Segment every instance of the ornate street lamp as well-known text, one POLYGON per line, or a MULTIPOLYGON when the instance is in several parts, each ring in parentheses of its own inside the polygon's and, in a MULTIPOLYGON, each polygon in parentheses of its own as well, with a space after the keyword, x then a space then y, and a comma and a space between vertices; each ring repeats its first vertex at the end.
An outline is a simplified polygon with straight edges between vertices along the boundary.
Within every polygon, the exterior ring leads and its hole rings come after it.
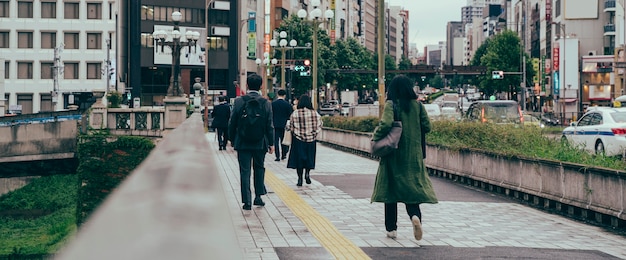
POLYGON ((186 41, 181 41, 181 33, 179 30, 179 23, 182 17, 181 13, 177 11, 173 12, 171 17, 174 22, 174 27, 168 36, 167 31, 159 30, 153 32, 153 37, 155 40, 157 46, 161 46, 161 52, 164 52, 164 46, 168 46, 172 51, 172 75, 170 79, 170 84, 167 93, 168 96, 183 96, 184 92, 180 85, 180 51, 182 47, 188 47, 190 52, 192 50, 192 46, 195 47, 200 36, 200 32, 188 31, 185 34, 186 41))
POLYGON ((275 47, 280 46, 281 54, 281 89, 285 89, 285 50, 287 45, 289 44, 289 46, 293 48, 297 46, 297 42, 294 38, 288 42, 287 37, 287 32, 283 31, 279 32, 280 41, 277 43, 276 39, 272 39, 270 42, 271 47, 275 47))
POLYGON ((320 0, 312 0, 310 5, 314 8, 309 12, 304 9, 300 9, 297 13, 298 18, 304 19, 308 16, 313 26, 313 42, 312 73, 312 80, 313 84, 312 88, 313 90, 312 97, 312 102, 315 110, 319 109, 318 108, 319 96, 318 87, 318 71, 317 64, 318 60, 317 39, 317 35, 320 24, 328 22, 334 17, 334 12, 331 10, 326 10, 322 17, 322 12, 319 8, 320 4, 320 0))
POLYGON ((266 72, 268 73, 264 73, 265 77, 267 77, 266 81, 267 81, 266 87, 268 90, 266 94, 269 95, 271 88, 271 84, 269 76, 269 72, 271 67, 276 65, 279 61, 275 58, 274 58, 270 60, 268 52, 264 52, 263 57, 264 55, 264 59, 262 60, 259 58, 256 59, 255 62, 259 67, 265 67, 266 72))

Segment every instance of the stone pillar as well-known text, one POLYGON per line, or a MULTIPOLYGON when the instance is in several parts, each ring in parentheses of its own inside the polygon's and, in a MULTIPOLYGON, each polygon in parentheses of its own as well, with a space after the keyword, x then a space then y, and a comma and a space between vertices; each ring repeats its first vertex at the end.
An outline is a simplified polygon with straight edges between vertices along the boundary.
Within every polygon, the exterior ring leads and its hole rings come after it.
POLYGON ((187 102, 187 98, 183 96, 166 96, 164 99, 165 114, 164 115, 164 128, 167 130, 175 129, 177 127, 185 121, 187 117, 186 106, 187 102))
POLYGON ((91 109, 91 113, 89 119, 89 126, 93 129, 107 129, 107 105, 103 103, 103 98, 105 93, 105 89, 98 89, 93 91, 93 95, 96 99, 96 102, 92 105, 91 109))

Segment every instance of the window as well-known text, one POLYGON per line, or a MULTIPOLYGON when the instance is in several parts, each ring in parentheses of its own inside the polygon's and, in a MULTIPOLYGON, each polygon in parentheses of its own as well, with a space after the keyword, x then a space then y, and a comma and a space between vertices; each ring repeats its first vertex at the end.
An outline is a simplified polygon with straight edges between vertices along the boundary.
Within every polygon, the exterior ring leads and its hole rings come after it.
POLYGON ((0 31, 0 48, 9 48, 9 31, 0 31))
POLYGON ((102 64, 100 63, 87 63, 87 79, 100 79, 102 78, 101 67, 102 64))
POLYGON ((141 20, 146 20, 150 21, 154 19, 154 8, 151 6, 142 5, 141 16, 141 20))
POLYGON ((18 62, 18 79, 33 79, 33 63, 31 62, 18 62))
POLYGON ((79 73, 79 71, 78 62, 64 62, 64 67, 63 71, 64 79, 78 79, 79 73))
POLYGON ((18 4, 18 18, 33 18, 33 3, 32 1, 26 2, 28 1, 19 1, 18 4))
POLYGON ((51 49, 55 48, 56 44, 56 32, 41 32, 41 48, 44 49, 51 49))
POLYGON ((229 15, 229 11, 221 10, 211 10, 209 13, 209 24, 218 25, 228 25, 229 15))
POLYGON ((87 49, 102 49, 101 33, 87 33, 87 49))
POLYGON ((87 19, 102 19, 102 7, 101 3, 87 3, 87 19))
POLYGON ((54 111, 54 108, 52 100, 52 95, 49 93, 41 93, 40 96, 40 111, 54 111))
POLYGON ((18 48, 33 48, 33 33, 31 32, 18 32, 18 48))
POLYGON ((53 79, 53 66, 54 66, 53 62, 41 62, 41 79, 53 79))
POLYGON ((4 77, 5 79, 9 79, 9 75, 10 69, 9 70, 10 63, 9 61, 5 61, 4 73, 4 77))
POLYGON ((65 32, 64 37, 65 50, 66 49, 78 49, 79 47, 79 33, 75 32, 65 32))
POLYGON ((17 97, 17 105, 21 105, 22 109, 21 113, 24 114, 32 114, 33 112, 33 98, 32 94, 18 94, 17 97))
POLYGON ((9 17, 9 1, 7 0, 1 0, 0 3, 0 17, 9 17))
POLYGON ((152 33, 142 33, 141 36, 141 43, 142 47, 153 48, 154 44, 154 39, 152 35, 152 33))
POLYGON ((224 37, 211 37, 208 44, 209 44, 209 50, 222 50, 227 51, 228 49, 228 38, 224 37))
POLYGON ((48 18, 48 19, 52 18, 56 18, 56 2, 42 2, 41 5, 41 18, 48 18))
POLYGON ((79 3, 77 2, 65 2, 64 5, 64 18, 67 19, 79 19, 79 3))
POLYGON ((593 115, 591 114, 589 114, 580 119, 580 120, 577 125, 578 126, 586 126, 591 124, 591 120, 593 115))

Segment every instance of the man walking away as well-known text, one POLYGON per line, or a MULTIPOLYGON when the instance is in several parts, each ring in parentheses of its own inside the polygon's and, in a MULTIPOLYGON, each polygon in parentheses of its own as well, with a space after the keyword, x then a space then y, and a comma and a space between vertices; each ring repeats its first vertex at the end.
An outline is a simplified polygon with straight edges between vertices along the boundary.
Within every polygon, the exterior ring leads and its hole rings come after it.
POLYGON ((282 89, 277 91, 278 98, 272 102, 272 106, 274 129, 274 140, 275 154, 276 158, 275 161, 279 161, 285 159, 289 148, 289 146, 281 145, 285 133, 285 129, 286 123, 290 116, 293 111, 292 107, 285 99, 286 91, 282 89))
POLYGON ((253 171, 253 178, 255 197, 253 204, 259 206, 266 205, 260 197, 268 192, 266 192, 264 181, 265 172, 264 161, 266 152, 273 153, 274 136, 271 103, 261 96, 259 91, 263 81, 261 77, 255 73, 247 77, 247 83, 249 90, 246 95, 236 98, 235 100, 228 127, 229 135, 236 151, 239 165, 240 177, 241 194, 244 210, 251 210, 252 203, 250 185, 251 167, 253 171))
POLYGON ((228 133, 228 124, 231 112, 230 106, 226 100, 227 100, 225 96, 219 96, 218 100, 219 100, 220 104, 214 107, 212 114, 213 119, 211 127, 217 130, 216 131, 219 146, 219 150, 226 150, 228 138, 227 131, 228 133))

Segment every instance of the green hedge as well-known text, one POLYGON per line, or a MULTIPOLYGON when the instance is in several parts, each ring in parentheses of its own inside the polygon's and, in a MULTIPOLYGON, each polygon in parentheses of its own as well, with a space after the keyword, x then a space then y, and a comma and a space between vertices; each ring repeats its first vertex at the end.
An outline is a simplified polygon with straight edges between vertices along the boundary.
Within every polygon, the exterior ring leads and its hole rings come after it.
POLYGON ((150 140, 143 137, 129 136, 120 136, 113 140, 111 136, 105 135, 86 135, 79 138, 80 143, 77 154, 80 161, 77 172, 79 178, 80 188, 78 193, 76 217, 78 225, 82 224, 88 217, 104 200, 149 154, 154 147, 154 143, 150 140))
POLYGON ((323 116, 322 119, 324 127, 334 128, 348 130, 362 132, 373 132, 375 128, 379 122, 379 118, 372 116, 349 117, 337 116, 323 116))
MULTIPOLYGON (((432 131, 426 137, 427 143, 446 147, 452 149, 463 149, 468 148, 494 152, 509 156, 514 156, 561 161, 622 170, 626 169, 626 163, 621 158, 590 154, 567 143, 561 143, 560 139, 548 137, 544 129, 529 127, 522 128, 511 125, 503 125, 468 122, 436 121, 431 121, 432 131)), ((334 116, 332 117, 323 117, 324 127, 335 128, 363 132, 373 132, 379 121, 377 117, 344 117, 334 116)))

